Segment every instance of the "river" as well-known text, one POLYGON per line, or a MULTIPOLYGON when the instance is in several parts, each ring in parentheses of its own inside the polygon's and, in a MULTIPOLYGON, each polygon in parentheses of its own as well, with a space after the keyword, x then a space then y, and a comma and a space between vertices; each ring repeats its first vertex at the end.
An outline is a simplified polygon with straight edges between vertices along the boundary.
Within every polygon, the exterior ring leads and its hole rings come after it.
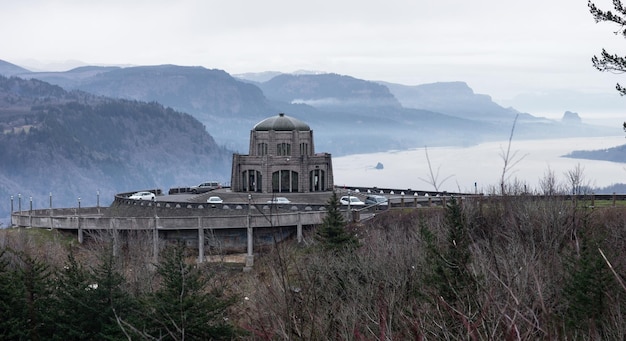
MULTIPOLYGON (((566 158, 562 156, 575 150, 599 150, 626 144, 626 140, 623 136, 573 138, 538 140, 513 140, 510 147, 509 158, 511 166, 507 172, 508 183, 517 180, 527 184, 529 190, 539 188, 539 182, 550 170, 561 184, 568 184, 566 173, 580 166, 583 176, 583 184, 593 187, 604 187, 617 183, 626 183, 626 163, 566 158)), ((410 188, 416 190, 434 190, 430 180, 430 174, 425 147, 401 151, 396 151, 351 155, 333 158, 333 165, 335 185, 360 186, 376 186, 384 188, 410 188), (375 169, 378 163, 382 163, 383 169, 375 169)), ((507 153, 508 141, 484 143, 468 147, 427 147, 428 155, 433 172, 438 175, 439 190, 474 193, 474 191, 488 193, 490 188, 497 187, 502 176, 504 166, 503 155, 507 153)))

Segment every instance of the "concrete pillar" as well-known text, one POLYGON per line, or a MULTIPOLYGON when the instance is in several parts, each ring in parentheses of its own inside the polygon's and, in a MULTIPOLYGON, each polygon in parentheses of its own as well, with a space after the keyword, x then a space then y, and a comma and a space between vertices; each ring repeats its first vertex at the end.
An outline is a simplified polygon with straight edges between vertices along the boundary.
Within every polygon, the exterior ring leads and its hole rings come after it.
POLYGON ((117 231, 116 226, 113 221, 115 219, 110 219, 109 222, 109 229, 113 235, 113 254, 115 257, 118 256, 119 251, 118 239, 118 235, 117 231))
POLYGON ((302 231, 301 214, 299 211, 297 214, 297 242, 300 243, 301 243, 303 238, 302 231))
POLYGON ((205 260, 204 253, 204 246, 205 242, 204 237, 204 228, 203 230, 201 219, 202 221, 202 217, 198 217, 198 258, 197 263, 201 263, 205 260))
POLYGON ((82 244, 84 240, 83 231, 79 226, 78 231, 78 240, 79 244, 82 244))
POLYGON ((80 215, 78 215, 77 218, 77 222, 78 240, 79 244, 82 244, 84 240, 83 232, 80 221, 80 215))
POLYGON ((158 216, 154 218, 153 241, 153 256, 154 264, 158 262, 159 245, 158 226, 158 216))
POLYGON ((251 271, 254 263, 253 246, 253 229, 251 225, 251 219, 250 214, 248 214, 247 219, 247 253, 245 259, 245 266, 243 270, 246 271, 251 271))

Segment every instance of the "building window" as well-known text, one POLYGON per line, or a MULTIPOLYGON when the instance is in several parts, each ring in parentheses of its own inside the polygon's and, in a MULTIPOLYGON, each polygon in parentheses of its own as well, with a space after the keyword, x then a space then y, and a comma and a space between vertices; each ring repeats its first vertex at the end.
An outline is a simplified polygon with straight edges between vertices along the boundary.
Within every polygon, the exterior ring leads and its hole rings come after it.
POLYGON ((309 150, 308 143, 301 143, 300 146, 300 155, 309 155, 309 150))
POLYGON ((259 156, 263 156, 267 155, 268 151, 268 145, 265 143, 258 143, 257 148, 257 155, 259 156))
POLYGON ((325 185, 325 171, 320 169, 316 169, 310 172, 310 182, 309 191, 313 192, 320 191, 324 191, 326 190, 325 185))
POLYGON ((280 156, 290 156, 291 154, 291 145, 288 143, 281 143, 277 144, 277 155, 280 156))
POLYGON ((281 170, 272 173, 272 192, 299 192, 299 187, 298 172, 286 170, 281 170))
POLYGON ((262 192, 262 176, 261 172, 254 170, 242 171, 242 191, 247 192, 262 192))

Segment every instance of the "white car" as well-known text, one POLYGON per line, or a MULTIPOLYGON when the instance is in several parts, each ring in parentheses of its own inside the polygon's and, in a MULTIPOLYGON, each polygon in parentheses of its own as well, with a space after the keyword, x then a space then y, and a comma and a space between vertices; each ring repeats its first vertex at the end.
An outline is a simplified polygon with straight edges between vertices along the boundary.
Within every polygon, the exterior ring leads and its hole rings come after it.
POLYGON ((207 203, 214 204, 222 204, 223 202, 223 201, 220 197, 216 196, 212 196, 207 199, 207 203))
POLYGON ((276 197, 271 200, 267 201, 267 203, 272 204, 288 204, 292 202, 285 197, 276 197))
POLYGON ((340 198, 340 202, 342 205, 359 206, 363 206, 366 204, 357 197, 353 196, 343 196, 340 198))
POLYGON ((129 199, 136 200, 151 200, 149 201, 155 200, 155 194, 151 192, 145 191, 141 191, 143 192, 137 192, 128 197, 129 199))

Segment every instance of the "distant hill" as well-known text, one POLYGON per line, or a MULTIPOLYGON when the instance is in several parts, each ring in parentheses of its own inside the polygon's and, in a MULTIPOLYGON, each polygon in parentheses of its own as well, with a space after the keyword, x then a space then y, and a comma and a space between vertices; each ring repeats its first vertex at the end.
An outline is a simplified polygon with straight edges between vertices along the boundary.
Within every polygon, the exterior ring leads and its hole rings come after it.
POLYGON ((618 146, 606 149, 598 150, 581 150, 573 151, 563 157, 581 159, 598 160, 615 162, 626 163, 626 145, 618 146))
POLYGON ((18 66, 14 64, 6 62, 7 61, 0 60, 0 75, 3 75, 8 77, 16 75, 29 73, 30 71, 24 68, 18 66))
MULTIPOLYGON (((57 86, 33 79, 8 78, 0 76, 0 174, 0 197, 6 198, 20 194, 25 198, 31 196, 36 200, 36 206, 47 207, 49 193, 53 194, 55 207, 74 206, 79 196, 86 205, 95 205, 96 193, 101 192, 104 206, 114 193, 132 190, 159 188, 166 190, 173 186, 188 186, 207 180, 229 181, 230 175, 231 152, 219 146, 207 132, 204 126, 193 117, 155 103, 106 98, 78 91, 67 91, 57 86)), ((1 205, 0 217, 8 216, 7 205, 1 205)))
POLYGON ((281 74, 273 72, 240 75, 236 78, 221 70, 211 70, 201 67, 187 67, 172 65, 129 67, 83 67, 65 72, 28 72, 24 77, 45 80, 69 90, 76 89, 104 96, 160 103, 173 109, 191 114, 202 123, 219 144, 239 152, 247 153, 250 129, 262 119, 283 112, 307 122, 316 133, 316 150, 340 155, 440 145, 469 145, 484 141, 508 139, 516 117, 515 138, 552 138, 608 135, 609 129, 585 124, 574 125, 521 113, 512 108, 504 108, 493 102, 488 95, 475 94, 469 86, 463 82, 439 83, 411 86, 362 80, 350 76, 317 72, 301 71, 294 74, 281 74))
POLYGON ((445 113, 453 116, 476 120, 487 121, 492 122, 497 121, 512 122, 516 115, 520 115, 520 119, 524 120, 538 120, 531 115, 520 113, 514 109, 510 108, 504 108, 492 101, 491 97, 487 95, 475 94, 471 88, 464 82, 442 82, 412 86, 381 82, 379 82, 388 88, 400 102, 404 107, 445 113))
POLYGON ((281 74, 259 85, 263 92, 268 98, 290 103, 301 103, 320 108, 331 108, 337 110, 348 108, 401 107, 400 103, 390 92, 388 88, 377 83, 358 79, 352 77, 335 74, 295 75, 281 74))
POLYGON ((87 68, 83 67, 65 72, 31 73, 27 77, 39 79, 59 85, 69 90, 76 89, 103 96, 151 102, 154 101, 192 115, 206 126, 209 133, 216 137, 219 143, 233 149, 239 149, 247 146, 247 142, 242 143, 249 135, 249 129, 257 122, 269 116, 276 114, 277 110, 270 105, 259 88, 251 84, 237 80, 222 70, 210 70, 200 67, 186 67, 169 65, 120 68, 116 67, 104 68, 99 67, 87 68))
POLYGON ((250 73, 234 74, 233 77, 245 81, 255 83, 259 83, 267 81, 275 77, 276 76, 280 75, 283 73, 276 71, 264 71, 266 72, 250 73))

